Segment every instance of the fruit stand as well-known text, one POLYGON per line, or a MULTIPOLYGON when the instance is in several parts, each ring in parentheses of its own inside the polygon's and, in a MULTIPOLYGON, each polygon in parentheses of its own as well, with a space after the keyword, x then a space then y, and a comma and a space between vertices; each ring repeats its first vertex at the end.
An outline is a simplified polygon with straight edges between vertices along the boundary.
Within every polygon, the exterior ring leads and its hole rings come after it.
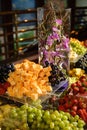
POLYGON ((0 124, 1 130, 49 130, 47 129, 54 130, 61 130, 59 129, 66 130, 86 130, 87 118, 87 76, 85 72, 85 71, 80 68, 76 68, 70 69, 69 74, 69 80, 70 80, 68 88, 63 92, 57 93, 52 92, 52 89, 49 83, 49 78, 51 69, 50 66, 44 68, 40 65, 26 59, 21 62, 22 63, 10 64, 0 66, 0 73, 1 77, 0 78, 3 80, 0 80, 0 124))
MULTIPOLYGON (((54 11, 50 9, 52 12, 53 18, 51 22, 50 17, 47 18, 46 21, 49 25, 47 29, 43 28, 47 25, 44 20, 42 26, 40 26, 42 30, 39 30, 40 35, 39 36, 41 44, 39 44, 40 53, 39 58, 40 62, 36 63, 27 59, 22 60, 20 63, 12 63, 4 64, 0 65, 0 130, 87 130, 87 49, 84 44, 76 39, 70 38, 66 34, 64 28, 67 27, 64 23, 65 22, 64 19, 57 18, 54 11), (49 23, 50 20, 50 25, 49 23)), ((50 7, 54 8, 52 5, 50 7)), ((64 15, 67 16, 69 15, 64 15)), ((63 17, 66 18, 68 17, 63 17)))

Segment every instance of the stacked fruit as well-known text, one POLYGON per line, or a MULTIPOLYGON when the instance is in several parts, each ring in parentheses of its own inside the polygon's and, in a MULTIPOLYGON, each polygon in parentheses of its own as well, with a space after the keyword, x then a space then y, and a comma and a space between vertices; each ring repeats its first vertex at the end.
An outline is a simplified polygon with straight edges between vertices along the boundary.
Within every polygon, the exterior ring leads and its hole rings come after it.
MULTIPOLYGON (((68 76, 66 70, 62 67, 60 67, 60 66, 56 64, 50 63, 47 61, 45 63, 46 68, 48 66, 52 67, 51 68, 51 75, 49 77, 49 82, 50 82, 52 87, 55 92, 58 91, 56 92, 61 92, 62 91, 63 92, 68 86, 68 82, 67 78, 68 76)), ((60 63, 64 66, 65 66, 64 63, 60 63)))
POLYGON ((74 83, 72 83, 70 88, 68 89, 67 94, 60 99, 59 98, 59 103, 58 110, 61 110, 66 111, 73 115, 74 117, 76 114, 79 115, 87 124, 87 99, 85 95, 87 95, 87 77, 85 76, 81 76, 78 81, 77 81, 74 83))
POLYGON ((85 75, 84 75, 80 77, 79 80, 71 84, 71 86, 68 91, 74 95, 79 94, 85 94, 87 91, 87 76, 85 75))
POLYGON ((77 62, 83 55, 85 55, 86 52, 87 54, 87 49, 83 44, 83 42, 79 41, 79 40, 74 38, 70 38, 70 52, 69 59, 70 57, 70 62, 73 63, 77 62))
POLYGON ((39 109, 35 107, 28 106, 27 104, 24 105, 19 108, 15 107, 14 107, 8 112, 7 116, 5 116, 1 114, 2 118, 3 118, 0 123, 0 125, 3 130, 8 130, 6 129, 11 130, 15 129, 26 130, 49 130, 47 129, 52 130, 84 130, 84 128, 83 128, 85 124, 83 120, 78 117, 80 116, 76 115, 75 117, 71 116, 72 115, 66 112, 60 111, 59 112, 56 110, 47 110, 39 109))
POLYGON ((72 116, 79 115, 87 124, 87 102, 86 104, 87 100, 87 99, 84 98, 71 95, 67 95, 65 96, 59 100, 59 103, 58 110, 63 110, 61 111, 69 112, 72 116))
POLYGON ((74 67, 77 67, 82 69, 85 70, 85 71, 87 75, 87 52, 76 62, 74 67))
POLYGON ((74 50, 72 51, 76 52, 76 54, 80 55, 80 56, 85 54, 87 50, 84 46, 83 44, 82 46, 82 42, 81 42, 77 39, 71 38, 70 41, 70 47, 74 50))
POLYGON ((8 76, 9 78, 9 73, 14 71, 15 69, 14 64, 10 63, 9 64, 5 64, 0 66, 0 95, 5 93, 10 84, 7 82, 8 76))

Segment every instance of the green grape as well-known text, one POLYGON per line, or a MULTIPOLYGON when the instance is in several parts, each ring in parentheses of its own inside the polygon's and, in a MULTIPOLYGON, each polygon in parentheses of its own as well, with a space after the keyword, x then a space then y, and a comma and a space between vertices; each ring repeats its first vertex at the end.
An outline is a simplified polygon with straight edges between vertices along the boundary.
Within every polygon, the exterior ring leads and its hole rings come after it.
POLYGON ((78 122, 79 117, 77 114, 74 118, 76 122, 77 120, 78 122))
POLYGON ((16 118, 18 115, 16 111, 16 108, 12 108, 10 116, 12 118, 16 118))
POLYGON ((38 109, 36 107, 32 107, 34 108, 30 110, 34 113, 37 113, 38 109))
POLYGON ((23 113, 25 114, 21 115, 21 121, 23 122, 27 122, 27 113, 23 113))
POLYGON ((86 123, 82 120, 80 118, 78 121, 78 127, 80 128, 84 126, 85 124, 86 123))
POLYGON ((60 130, 60 129, 57 125, 56 127, 55 125, 54 130, 60 130))
POLYGON ((79 130, 79 128, 75 127, 74 126, 74 130, 79 130))
POLYGON ((56 120, 60 122, 61 121, 62 121, 60 117, 57 117, 56 120))
POLYGON ((53 129, 54 127, 54 122, 50 122, 50 128, 53 129))
POLYGON ((33 119, 34 118, 34 114, 32 113, 28 115, 29 120, 30 119, 33 119))
POLYGON ((41 121, 43 119, 39 116, 38 115, 36 119, 38 120, 36 121, 41 121))
POLYGON ((62 120, 68 120, 68 117, 65 115, 63 115, 62 120))
POLYGON ((55 126, 58 126, 59 123, 56 119, 55 122, 55 126))
POLYGON ((50 117, 52 120, 56 120, 56 116, 53 112, 50 117))
POLYGON ((74 117, 70 115, 69 120, 71 122, 75 121, 74 120, 74 117))
POLYGON ((83 124, 84 125, 85 124, 83 120, 79 118, 78 123, 79 124, 83 124))
POLYGON ((38 108, 36 115, 37 113, 37 117, 38 116, 42 117, 42 111, 39 109, 38 108))
POLYGON ((50 111, 47 110, 45 111, 44 112, 43 118, 45 119, 49 119, 50 117, 50 111))
POLYGON ((22 105, 20 109, 23 110, 27 110, 29 107, 30 106, 26 103, 27 104, 22 105))
POLYGON ((41 125, 41 130, 44 130, 45 126, 44 122, 42 122, 41 125))
POLYGON ((46 124, 50 125, 48 124, 50 124, 50 120, 46 120, 46 124))
POLYGON ((32 123, 34 120, 34 116, 31 112, 30 116, 29 114, 27 118, 28 123, 32 123))
MULTIPOLYGON (((19 108, 14 108, 10 110, 12 111, 9 111, 8 116, 5 117, 3 121, 2 119, 2 124, 4 124, 0 127, 4 127, 6 128, 7 126, 8 130, 20 129, 21 130, 49 130, 47 129, 51 130, 53 129, 54 130, 83 130, 83 126, 85 125, 84 121, 79 118, 80 117, 76 115, 75 117, 71 116, 69 113, 61 111, 53 110, 48 110, 38 109, 37 107, 33 107, 29 106, 27 105, 28 104, 24 105, 19 108)), ((6 130, 5 128, 4 130, 6 130)))
POLYGON ((59 126, 62 130, 65 126, 65 124, 62 120, 59 124, 59 126))
POLYGON ((66 126, 62 129, 65 130, 73 130, 70 126, 66 126))
POLYGON ((79 128, 79 130, 84 130, 84 128, 79 128))
POLYGON ((78 124, 78 122, 72 122, 72 123, 76 128, 78 124))
POLYGON ((37 122, 37 128, 40 128, 41 124, 40 122, 37 122))
POLYGON ((32 107, 29 106, 27 110, 29 114, 30 113, 32 112, 32 107))
POLYGON ((68 126, 70 124, 69 120, 64 120, 65 125, 68 126))
POLYGON ((22 124, 22 130, 28 130, 28 125, 29 124, 26 123, 22 124))
POLYGON ((87 50, 84 46, 77 42, 73 43, 75 42, 70 42, 70 44, 74 52, 75 51, 78 55, 82 55, 85 54, 85 53, 87 50))

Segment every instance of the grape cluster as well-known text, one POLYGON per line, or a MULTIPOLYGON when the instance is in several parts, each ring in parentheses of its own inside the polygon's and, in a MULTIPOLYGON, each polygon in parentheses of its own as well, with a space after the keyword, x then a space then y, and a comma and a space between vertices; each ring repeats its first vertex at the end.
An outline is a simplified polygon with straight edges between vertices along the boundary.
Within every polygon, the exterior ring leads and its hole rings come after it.
POLYGON ((1 119, 0 125, 2 129, 3 130, 11 130, 15 129, 26 130, 49 130, 47 129, 52 130, 84 130, 83 128, 85 124, 84 121, 79 118, 80 117, 76 115, 75 117, 71 116, 69 113, 61 111, 53 110, 47 110, 39 109, 35 107, 28 106, 26 103, 25 105, 24 105, 19 108, 13 107, 9 112, 7 116, 6 115, 2 121, 1 119))
POLYGON ((70 41, 70 44, 74 52, 76 52, 76 54, 80 55, 84 55, 85 51, 86 53, 86 48, 82 45, 81 45, 79 41, 70 41))
POLYGON ((82 59, 81 57, 75 64, 75 67, 79 68, 83 68, 81 69, 85 70, 86 74, 87 72, 87 52, 86 55, 85 53, 83 57, 82 55, 82 59))
POLYGON ((12 63, 8 63, 10 64, 4 64, 0 66, 0 83, 4 83, 8 77, 8 75, 9 73, 14 71, 15 69, 14 64, 12 63))
POLYGON ((49 65, 51 66, 52 70, 51 71, 51 75, 49 77, 49 81, 51 84, 53 88, 57 88, 60 82, 65 81, 67 77, 65 70, 62 68, 62 70, 59 66, 52 63, 50 64, 46 61, 45 65, 46 63, 46 66, 50 66, 49 65))

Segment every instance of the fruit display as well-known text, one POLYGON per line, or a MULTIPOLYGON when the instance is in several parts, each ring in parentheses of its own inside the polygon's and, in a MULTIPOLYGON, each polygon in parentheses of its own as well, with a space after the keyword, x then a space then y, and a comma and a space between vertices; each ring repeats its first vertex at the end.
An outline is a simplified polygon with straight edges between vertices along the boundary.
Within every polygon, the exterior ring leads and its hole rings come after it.
POLYGON ((85 121, 86 124, 87 122, 87 99, 85 97, 77 96, 69 95, 65 95, 64 97, 59 100, 59 104, 58 109, 59 110, 63 111, 68 112, 74 117, 74 116, 79 115, 79 117, 85 121))
MULTIPOLYGON (((46 105, 48 106, 45 106, 45 109, 57 109, 58 111, 62 111, 70 113, 74 118, 77 114, 87 125, 87 76, 82 76, 79 78, 80 79, 71 84, 70 85, 67 91, 60 97, 59 97, 56 95, 53 96, 47 101, 46 105), (50 104, 49 107, 47 104, 50 104)), ((43 105, 45 105, 44 103, 43 105)))
POLYGON ((9 63, 9 64, 0 65, 0 95, 5 94, 7 90, 7 89, 10 85, 10 84, 7 80, 9 76, 9 73, 15 71, 15 68, 13 63, 9 63))
POLYGON ((70 113, 72 114, 70 115, 76 116, 74 115, 79 115, 87 124, 87 96, 86 98, 87 92, 87 76, 83 75, 85 76, 82 76, 75 82, 71 84, 70 85, 70 86, 67 91, 67 92, 63 97, 58 100, 59 102, 58 110, 61 110, 66 111, 70 113))
POLYGON ((74 62, 74 63, 78 61, 84 54, 85 56, 86 51, 87 53, 87 48, 84 46, 82 42, 77 39, 73 38, 70 38, 70 57, 69 55, 70 59, 70 62, 74 62))
POLYGON ((87 50, 82 43, 82 42, 77 39, 74 38, 70 38, 70 45, 72 48, 74 52, 75 50, 76 54, 80 55, 84 55, 87 50))
POLYGON ((87 91, 87 76, 84 75, 80 77, 76 82, 72 83, 69 89, 68 88, 69 93, 74 94, 72 95, 81 94, 85 94, 87 91))
POLYGON ((77 67, 82 69, 85 70, 86 74, 87 72, 87 53, 86 53, 75 63, 74 67, 77 67))
POLYGON ((0 65, 0 83, 4 83, 7 79, 9 76, 8 76, 11 71, 12 73, 15 69, 14 64, 10 63, 8 64, 0 65))
POLYGON ((4 106, 0 108, 0 125, 2 129, 3 130, 49 130, 47 129, 52 130, 62 130, 60 129, 65 130, 84 130, 84 128, 83 128, 85 124, 83 120, 78 117, 80 116, 77 116, 77 115, 73 117, 72 115, 66 112, 54 110, 46 110, 35 108, 37 107, 28 106, 28 104, 25 104, 18 108, 19 107, 10 107, 7 105, 4 106))
POLYGON ((51 64, 46 61, 46 63, 45 61, 46 66, 50 66, 51 68, 51 75, 49 77, 49 82, 50 82, 52 87, 55 92, 57 91, 58 92, 63 91, 67 88, 68 84, 68 76, 66 75, 66 71, 62 68, 61 70, 61 67, 56 64, 51 63, 51 64))
POLYGON ((69 72, 69 85, 70 85, 75 82, 78 81, 81 76, 86 76, 85 70, 84 70, 80 68, 72 68, 74 69, 70 69, 69 72))
POLYGON ((0 100, 0 126, 1 130, 54 130, 86 130, 85 128, 87 124, 87 75, 85 69, 80 68, 76 68, 70 69, 69 74, 69 86, 67 87, 67 81, 62 83, 58 85, 60 86, 56 86, 56 78, 58 79, 57 82, 63 81, 68 78, 66 76, 64 71, 61 71, 61 69, 55 65, 46 63, 46 66, 44 67, 40 65, 25 59, 20 63, 13 65, 15 64, 9 64, 4 66, 0 66, 0 100), (56 88, 59 91, 55 91, 56 88), (66 87, 67 89, 65 90, 66 87))
MULTIPOLYGON (((51 68, 50 66, 45 68, 44 68, 40 65, 35 63, 28 60, 24 60, 23 62, 18 64, 14 65, 15 70, 9 73, 10 74, 6 73, 8 74, 8 79, 7 77, 6 83, 5 83, 2 85, 1 86, 2 89, 6 88, 6 89, 5 93, 6 92, 8 96, 19 98, 23 98, 25 97, 23 96, 28 97, 34 100, 38 99, 39 97, 47 94, 47 92, 51 92, 52 90, 52 88, 49 82, 49 78, 48 78, 50 75, 51 68), (7 82, 9 83, 9 87, 5 87, 7 82)), ((5 77, 4 75, 3 78, 5 77)))

